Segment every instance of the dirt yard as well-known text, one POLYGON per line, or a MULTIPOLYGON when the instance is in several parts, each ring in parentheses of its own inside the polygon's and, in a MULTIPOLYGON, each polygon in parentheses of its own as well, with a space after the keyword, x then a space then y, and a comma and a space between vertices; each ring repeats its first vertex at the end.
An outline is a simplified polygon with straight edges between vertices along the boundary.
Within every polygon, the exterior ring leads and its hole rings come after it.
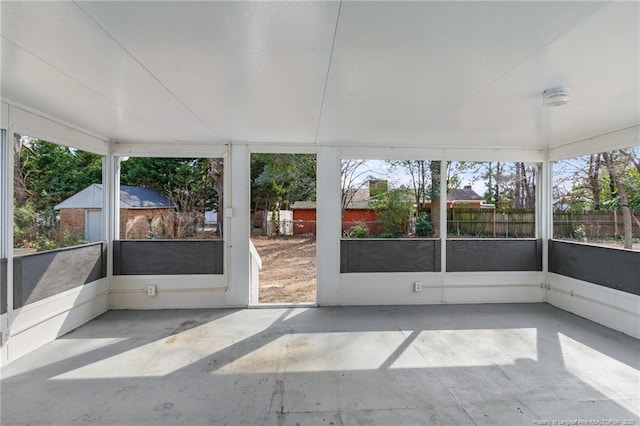
POLYGON ((253 236, 252 240, 262 260, 263 267, 260 272, 259 303, 283 303, 316 302, 316 245, 315 236, 281 236, 277 237, 253 236))

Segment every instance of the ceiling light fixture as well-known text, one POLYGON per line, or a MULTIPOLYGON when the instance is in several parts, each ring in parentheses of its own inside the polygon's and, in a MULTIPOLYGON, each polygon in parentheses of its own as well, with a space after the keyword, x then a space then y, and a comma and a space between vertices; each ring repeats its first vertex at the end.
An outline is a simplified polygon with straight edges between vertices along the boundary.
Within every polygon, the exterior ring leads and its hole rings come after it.
POLYGON ((568 89, 563 87, 555 87, 557 88, 548 89, 543 92, 543 96, 544 104, 549 107, 555 107, 564 105, 569 102, 570 97, 568 89))

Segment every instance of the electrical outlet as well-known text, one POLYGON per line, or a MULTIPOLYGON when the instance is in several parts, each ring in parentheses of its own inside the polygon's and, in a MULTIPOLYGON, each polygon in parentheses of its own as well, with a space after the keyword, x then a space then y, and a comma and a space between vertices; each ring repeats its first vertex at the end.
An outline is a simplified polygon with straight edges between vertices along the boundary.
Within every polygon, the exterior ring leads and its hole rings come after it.
POLYGON ((156 294, 156 286, 154 285, 148 285, 147 288, 147 295, 150 296, 155 296, 156 294))
POLYGON ((422 283, 418 281, 414 282, 414 291, 417 292, 421 292, 422 290, 422 283))

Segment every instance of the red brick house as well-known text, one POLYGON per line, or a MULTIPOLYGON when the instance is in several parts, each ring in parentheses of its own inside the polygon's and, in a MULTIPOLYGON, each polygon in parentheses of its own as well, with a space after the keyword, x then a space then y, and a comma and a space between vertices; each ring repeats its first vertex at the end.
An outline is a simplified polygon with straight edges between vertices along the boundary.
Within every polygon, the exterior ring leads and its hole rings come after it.
MULTIPOLYGON (((174 234, 175 218, 174 214, 175 206, 170 200, 149 188, 136 187, 121 185, 120 190, 120 239, 145 239, 152 234, 157 237, 172 238, 174 234)), ((53 207, 60 212, 60 236, 69 231, 74 235, 79 235, 87 241, 99 241, 103 239, 102 230, 102 219, 103 189, 101 184, 93 184, 53 207)))
POLYGON ((466 185, 462 188, 459 188, 454 190, 448 194, 447 199, 447 208, 463 207, 474 208, 480 208, 483 203, 484 205, 484 199, 479 195, 472 189, 471 185, 466 185))

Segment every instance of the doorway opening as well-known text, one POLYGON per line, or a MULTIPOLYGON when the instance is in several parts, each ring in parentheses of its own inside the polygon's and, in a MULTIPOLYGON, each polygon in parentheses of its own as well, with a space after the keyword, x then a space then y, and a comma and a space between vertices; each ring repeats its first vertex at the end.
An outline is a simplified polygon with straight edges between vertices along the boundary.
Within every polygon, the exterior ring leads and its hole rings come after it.
POLYGON ((252 153, 251 161, 251 303, 316 303, 316 179, 317 163, 315 154, 269 153, 252 153))

